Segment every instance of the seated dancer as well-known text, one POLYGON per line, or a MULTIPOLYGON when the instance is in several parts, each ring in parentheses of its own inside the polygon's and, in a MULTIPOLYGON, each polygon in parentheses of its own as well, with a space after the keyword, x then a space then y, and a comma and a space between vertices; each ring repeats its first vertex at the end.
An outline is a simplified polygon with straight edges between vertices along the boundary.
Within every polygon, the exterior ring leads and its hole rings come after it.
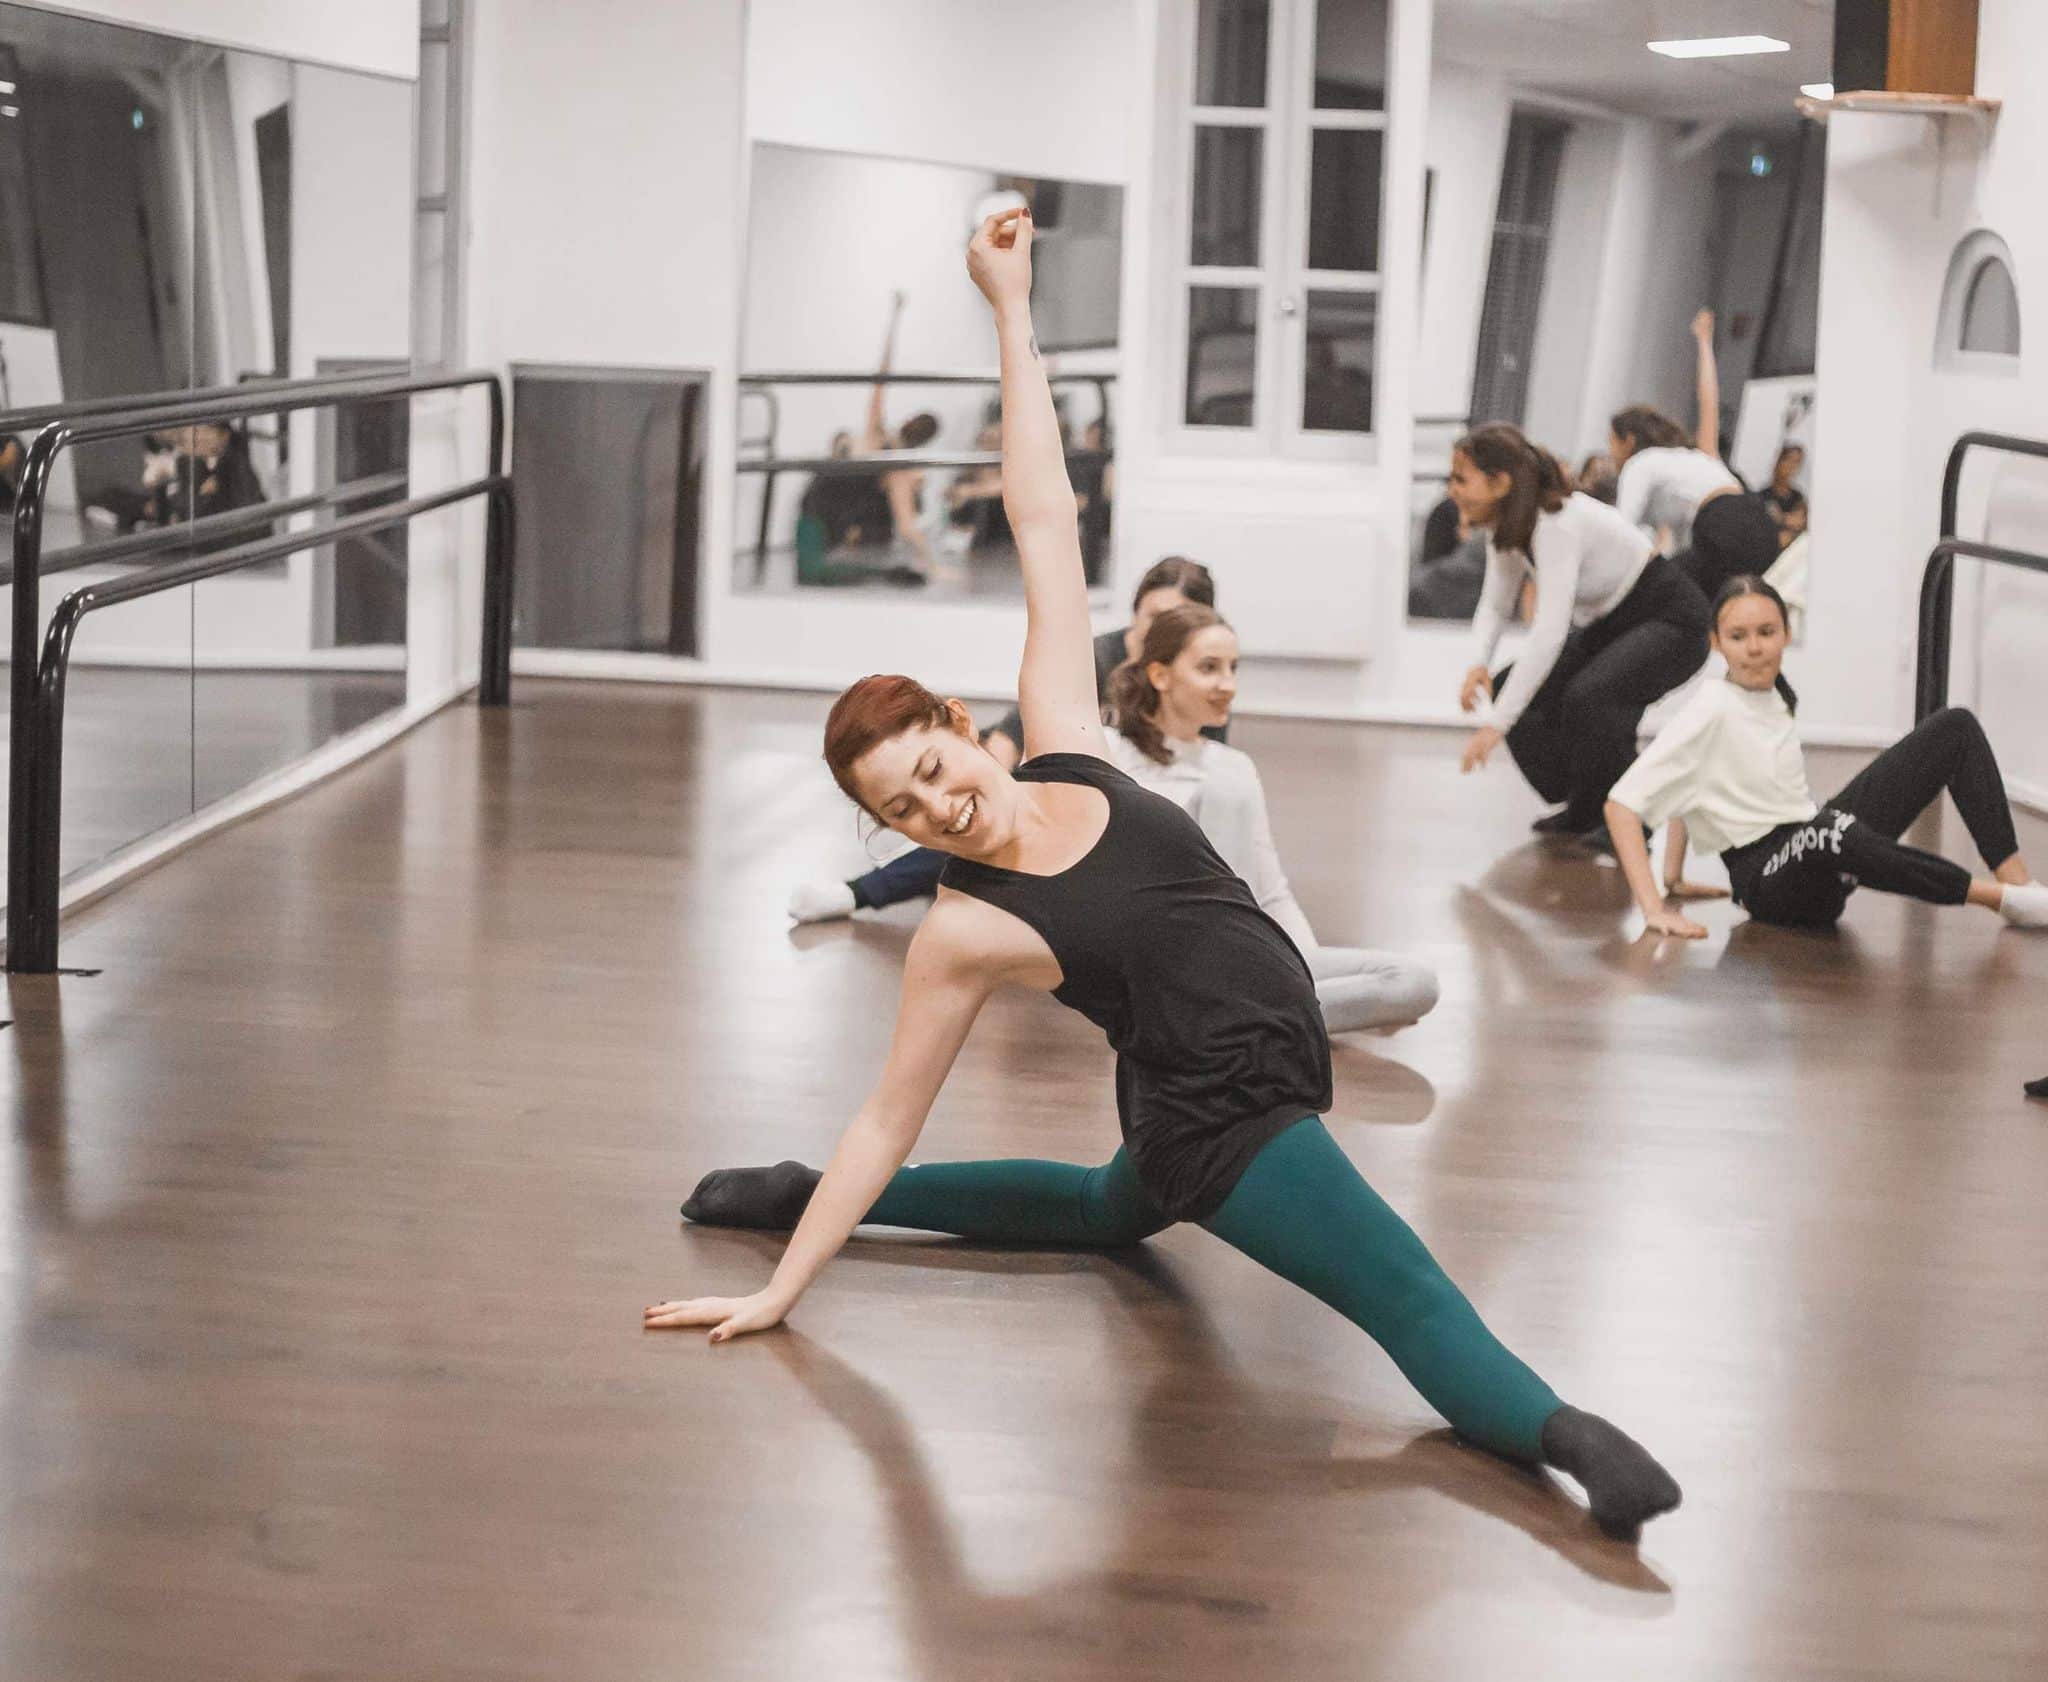
MULTIPOLYGON (((936 849, 915 847, 852 880, 806 880, 793 889, 787 908, 789 917, 799 924, 850 917, 856 910, 873 910, 936 893, 945 855, 936 849)), ((1136 654, 1155 615, 1191 602, 1214 607, 1214 582, 1207 568, 1185 557, 1169 556, 1155 563, 1141 578, 1134 593, 1131 624, 1105 632, 1092 639, 1098 698, 1105 697, 1110 672, 1136 654)), ((983 744, 1006 770, 1019 762, 1024 732, 1019 710, 1014 706, 983 734, 983 744)), ((1226 733, 1218 727, 1203 731, 1221 742, 1226 733)))
POLYGON ((1191 603, 1154 617, 1137 656, 1121 664, 1109 679, 1108 758, 1137 783, 1172 800, 1195 819, 1220 857, 1251 888, 1256 904, 1291 937, 1309 966, 1326 1026, 1331 1033, 1411 1025, 1436 1005, 1438 981, 1429 965, 1394 953, 1321 945, 1290 888, 1275 846, 1262 785, 1251 756, 1201 733, 1227 724, 1236 691, 1238 638, 1213 608, 1191 603))
POLYGON ((1707 930, 1665 904, 1666 898, 1722 897, 1723 889, 1689 883, 1683 873, 1689 837, 1724 859, 1734 899, 1759 921, 1797 927, 1832 927, 1858 885, 1943 905, 1979 905, 2022 927, 2048 927, 2048 887, 2033 880, 2021 855, 1999 768, 1977 718, 1960 707, 1934 713, 1882 754, 1825 805, 1813 800, 1794 717, 1795 698, 1780 669, 1787 637, 1787 612, 1778 592, 1760 578, 1742 575, 1725 584, 1714 606, 1713 644, 1727 662, 1727 677, 1703 683, 1614 787, 1605 809, 1615 851, 1651 932, 1701 939, 1707 930), (1974 878, 1960 865, 1896 839, 1946 787, 1992 875, 1974 878), (1646 852, 1645 826, 1673 820, 1660 893, 1646 852))
POLYGON ((1465 1439, 1520 1462, 1553 1465, 1584 1485, 1595 1521, 1618 1537, 1679 1504, 1680 1487, 1640 1445, 1605 1420, 1567 1405, 1491 1333, 1417 1237, 1367 1185, 1319 1120, 1332 1095, 1328 1042, 1303 957, 1177 806, 1140 788, 1108 761, 1095 684, 1075 504, 1030 316, 1030 217, 1013 211, 984 221, 969 247, 969 271, 996 313, 1002 384, 1005 497, 1024 575, 1028 628, 1019 684, 1027 760, 1012 774, 979 745, 965 708, 900 675, 865 678, 841 695, 826 722, 825 757, 843 791, 892 828, 949 855, 940 895, 910 945, 894 1041, 883 1074, 821 1175, 797 1163, 708 1175, 684 1209, 696 1221, 795 1230, 770 1280, 752 1295, 659 1302, 644 1311, 647 1328, 706 1326, 713 1344, 777 1325, 863 1221, 945 1232, 989 1242, 1122 1245, 1190 1219, 1361 1326, 1465 1439), (1048 990, 1103 1029, 1116 1053, 1122 1147, 1099 1168, 1027 1160, 903 1167, 983 1003, 1004 982, 1048 990))

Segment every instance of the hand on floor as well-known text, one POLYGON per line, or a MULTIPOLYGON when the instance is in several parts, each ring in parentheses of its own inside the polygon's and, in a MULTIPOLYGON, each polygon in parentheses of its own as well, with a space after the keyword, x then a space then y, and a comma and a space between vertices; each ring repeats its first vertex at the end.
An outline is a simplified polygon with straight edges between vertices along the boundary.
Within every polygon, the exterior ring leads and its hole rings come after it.
POLYGON ((781 1322, 788 1308, 765 1290, 743 1298, 712 1297, 664 1302, 644 1309, 643 1329, 673 1329, 710 1325, 709 1342, 718 1343, 745 1334, 769 1329, 781 1322))

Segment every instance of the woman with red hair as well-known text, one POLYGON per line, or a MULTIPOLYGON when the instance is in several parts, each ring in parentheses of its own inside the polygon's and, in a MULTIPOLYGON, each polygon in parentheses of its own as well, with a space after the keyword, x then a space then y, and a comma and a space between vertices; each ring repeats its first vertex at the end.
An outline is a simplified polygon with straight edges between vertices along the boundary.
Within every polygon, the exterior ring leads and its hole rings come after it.
POLYGON ((843 791, 909 839, 950 854, 940 893, 910 947, 894 1041, 883 1075, 821 1174, 795 1162, 709 1174, 683 1209, 696 1222, 795 1230, 769 1283, 751 1296, 670 1301, 646 1309, 647 1327, 709 1326, 713 1343, 776 1325, 864 1221, 1004 1243, 1131 1244, 1181 1219, 1194 1221, 1366 1329, 1463 1436, 1508 1458, 1553 1465, 1580 1481, 1601 1527, 1623 1537, 1679 1502, 1679 1486, 1644 1449, 1607 1421, 1569 1406, 1493 1336, 1414 1233, 1364 1182, 1318 1119, 1332 1097, 1328 1040, 1304 957, 1178 806, 1141 788, 1106 760, 1074 499, 1029 315, 1031 227, 1027 212, 988 219, 969 245, 968 270, 995 312, 1001 358, 1004 497, 1024 573, 1028 627, 1019 685, 1026 760, 1010 773, 979 744, 965 709, 903 676, 867 677, 839 697, 826 726, 826 758, 843 791), (1124 1145, 1099 1168, 1023 1160, 903 1167, 983 1001, 1005 981, 1045 989, 1101 1027, 1117 1053, 1116 1094, 1124 1145))

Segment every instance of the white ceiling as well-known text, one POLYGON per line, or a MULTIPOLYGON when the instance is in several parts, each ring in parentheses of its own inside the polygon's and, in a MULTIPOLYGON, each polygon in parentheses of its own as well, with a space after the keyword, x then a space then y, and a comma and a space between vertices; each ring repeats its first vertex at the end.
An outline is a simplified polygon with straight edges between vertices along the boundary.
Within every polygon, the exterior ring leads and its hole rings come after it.
POLYGON ((1436 0, 1435 53, 1439 59, 1505 74, 1517 83, 1636 114, 1686 121, 1717 120, 1744 123, 1791 123, 1799 84, 1829 79, 1834 0, 1436 0), (1791 51, 1740 58, 1675 60, 1647 51, 1648 40, 1754 33, 1788 41, 1791 51))

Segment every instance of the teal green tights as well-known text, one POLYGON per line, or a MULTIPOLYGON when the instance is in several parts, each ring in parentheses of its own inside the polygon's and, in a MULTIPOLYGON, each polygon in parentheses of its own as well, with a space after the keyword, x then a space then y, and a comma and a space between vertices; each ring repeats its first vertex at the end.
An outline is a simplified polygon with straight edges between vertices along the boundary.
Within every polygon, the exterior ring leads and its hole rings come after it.
MULTIPOLYGON (((1205 1227, 1254 1261, 1318 1297, 1375 1339, 1419 1392, 1466 1439, 1511 1458, 1537 1462, 1542 1425, 1561 1404, 1555 1393, 1493 1335, 1410 1227, 1368 1186, 1316 1117, 1308 1117, 1265 1145, 1205 1227)), ((897 1173, 869 1212, 869 1222, 990 1241, 1099 1247, 1135 1243, 1171 1224, 1146 1197, 1121 1147, 1109 1162, 1094 1169, 1031 1159, 907 1167, 897 1173)))

